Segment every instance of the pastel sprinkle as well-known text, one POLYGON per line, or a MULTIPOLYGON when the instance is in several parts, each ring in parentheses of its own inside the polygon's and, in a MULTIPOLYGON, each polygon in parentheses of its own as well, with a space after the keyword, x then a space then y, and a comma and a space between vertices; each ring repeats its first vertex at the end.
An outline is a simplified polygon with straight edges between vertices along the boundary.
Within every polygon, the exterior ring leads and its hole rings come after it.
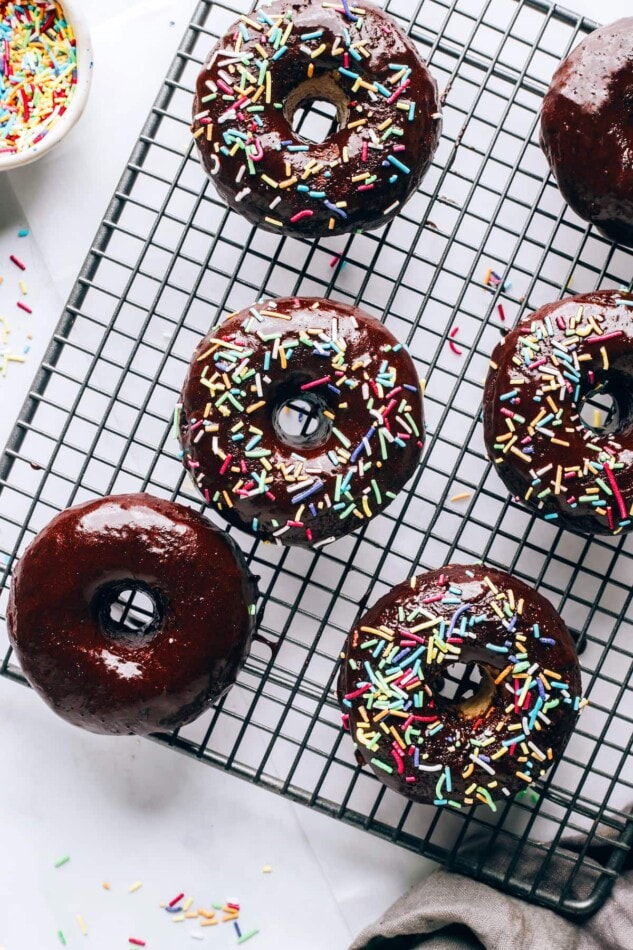
MULTIPOLYGON (((19 3, 12 0, 4 0, 0 22, 0 105, 0 153, 16 154, 37 145, 51 130, 67 111, 77 86, 77 55, 76 42, 72 26, 66 19, 62 6, 55 0, 46 4, 29 0, 19 3)), ((25 238, 29 232, 23 228, 18 235, 25 238)))
POLYGON ((70 861, 70 857, 68 856, 64 856, 56 861, 54 864, 54 868, 59 868, 63 866, 69 862, 70 861))

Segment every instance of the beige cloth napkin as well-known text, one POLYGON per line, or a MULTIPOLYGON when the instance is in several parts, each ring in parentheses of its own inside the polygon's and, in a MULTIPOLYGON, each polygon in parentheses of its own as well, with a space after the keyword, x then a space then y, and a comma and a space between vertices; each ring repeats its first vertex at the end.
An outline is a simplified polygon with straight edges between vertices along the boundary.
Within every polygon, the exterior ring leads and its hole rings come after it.
MULTIPOLYGON (((633 862, 629 858, 626 869, 616 882, 611 895, 601 910, 583 923, 573 922, 549 910, 508 895, 456 873, 443 870, 436 871, 401 898, 376 922, 365 929, 352 944, 351 950, 468 950, 484 948, 488 950, 633 950, 633 862)), ((581 842, 570 839, 550 863, 548 879, 569 878, 570 860, 575 861, 581 842)), ((573 886, 573 896, 582 899, 589 895, 600 872, 584 868, 579 873, 573 886)), ((542 861, 542 852, 526 850, 520 873, 527 881, 542 861)), ((489 860, 502 867, 511 857, 511 850, 499 847, 494 850, 489 860)), ((590 857, 598 864, 607 860, 611 848, 604 846, 591 850, 590 857)))

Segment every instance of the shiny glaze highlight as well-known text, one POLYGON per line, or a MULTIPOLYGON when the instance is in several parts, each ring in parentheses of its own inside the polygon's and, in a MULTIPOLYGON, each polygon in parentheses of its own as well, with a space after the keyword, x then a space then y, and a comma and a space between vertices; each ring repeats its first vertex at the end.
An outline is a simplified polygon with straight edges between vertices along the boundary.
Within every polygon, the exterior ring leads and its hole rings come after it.
POLYGON ((633 247, 633 18, 626 18, 597 30, 579 44, 557 70, 543 104, 541 127, 541 144, 565 200, 580 217, 590 222, 609 240, 633 247))
POLYGON ((108 734, 140 734, 170 730, 190 722, 227 691, 234 682, 249 650, 255 621, 253 604, 257 596, 256 585, 233 541, 193 510, 144 494, 115 496, 91 501, 60 513, 34 540, 22 556, 13 574, 7 618, 9 637, 27 679, 48 705, 66 721, 93 732, 108 734), (146 636, 113 637, 98 618, 103 598, 117 584, 152 591, 161 604, 159 621, 146 636))

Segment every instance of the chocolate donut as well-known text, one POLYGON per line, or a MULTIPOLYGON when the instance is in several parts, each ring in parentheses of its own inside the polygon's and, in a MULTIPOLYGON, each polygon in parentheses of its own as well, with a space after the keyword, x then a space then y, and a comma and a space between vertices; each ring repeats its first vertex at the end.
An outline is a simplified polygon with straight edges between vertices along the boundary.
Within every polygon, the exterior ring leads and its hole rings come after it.
POLYGON ((193 510, 144 494, 101 498, 61 512, 35 539, 22 556, 13 574, 7 617, 9 638, 29 682, 55 712, 72 724, 103 734, 143 734, 174 729, 193 720, 232 686, 248 652, 255 623, 256 585, 233 541, 193 510), (116 616, 113 606, 131 592, 142 596, 148 608, 146 622, 116 616))
POLYGON ((358 528, 389 505, 415 471, 425 442, 422 391, 410 354, 379 321, 351 306, 315 298, 270 299, 233 315, 211 330, 194 353, 177 412, 184 465, 205 499, 230 523, 267 541, 318 548, 358 528))
POLYGON ((380 228, 394 218, 416 189, 430 165, 438 143, 441 125, 437 86, 415 46, 390 16, 365 0, 352 7, 313 0, 277 0, 259 11, 243 16, 215 46, 199 76, 193 111, 193 133, 203 163, 223 199, 252 223, 267 230, 303 238, 380 228), (319 143, 312 142, 293 130, 293 118, 300 106, 322 100, 335 105, 339 128, 319 143))
POLYGON ((547 305, 524 319, 495 347, 484 393, 484 436, 488 454, 509 491, 559 527, 597 534, 618 534, 632 529, 633 492, 633 296, 625 292, 607 290, 577 296, 547 305), (580 418, 583 404, 596 394, 610 394, 616 407, 603 426, 591 427, 580 418))
POLYGON ((527 789, 560 758, 582 708, 580 670, 573 641, 562 619, 542 595, 508 574, 481 566, 451 565, 397 585, 357 622, 346 643, 338 685, 339 702, 362 764, 368 764, 383 783, 416 802, 459 808, 483 802, 496 812, 496 801, 527 789), (446 699, 441 693, 444 675, 454 663, 477 665, 482 681, 471 697, 446 699))
POLYGON ((626 18, 596 30, 578 45, 557 70, 543 104, 540 136, 541 144, 565 200, 580 217, 590 222, 608 239, 627 246, 633 246, 633 65, 633 18, 626 18))

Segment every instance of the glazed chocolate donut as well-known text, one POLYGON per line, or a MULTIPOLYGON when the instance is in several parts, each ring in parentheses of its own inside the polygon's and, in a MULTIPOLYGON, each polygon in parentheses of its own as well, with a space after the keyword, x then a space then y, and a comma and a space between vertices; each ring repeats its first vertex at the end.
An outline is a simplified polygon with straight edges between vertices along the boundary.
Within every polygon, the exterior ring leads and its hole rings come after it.
POLYGON ((200 344, 193 357, 177 411, 184 465, 206 500, 232 524, 270 542, 318 548, 358 528, 389 505, 416 470, 425 440, 421 386, 409 353, 378 320, 349 305, 311 298, 268 300, 233 315, 214 328, 200 344))
POLYGON ((494 351, 484 393, 484 436, 489 456, 509 491, 556 525, 577 531, 601 534, 618 534, 632 529, 633 491, 633 296, 625 292, 609 290, 582 295, 547 305, 523 320, 500 342, 494 351), (600 393, 612 396, 617 409, 602 427, 594 428, 584 423, 581 414, 583 403, 600 393))
POLYGON ((560 758, 582 708, 580 670, 573 641, 562 619, 540 594, 510 575, 478 565, 469 567, 452 565, 402 583, 383 597, 357 624, 346 642, 338 685, 339 701, 362 763, 367 764, 386 785, 417 802, 460 808, 482 802, 496 812, 496 801, 528 788, 560 758), (482 680, 472 697, 446 699, 442 694, 443 673, 454 663, 477 665, 482 680))
POLYGON ((441 121, 436 84, 416 48, 391 17, 365 0, 352 7, 310 0, 277 0, 264 8, 240 19, 213 49, 199 77, 194 105, 192 130, 205 167, 226 203, 254 224, 268 230, 307 238, 382 227, 395 217, 414 192, 431 164, 439 139, 441 121), (312 142, 293 130, 293 117, 301 105, 321 100, 336 106, 339 128, 320 143, 312 142))
POLYGON ((542 147, 564 198, 580 217, 590 222, 608 239, 627 246, 633 246, 633 85, 633 18, 627 18, 595 31, 579 44, 557 70, 543 104, 540 139, 542 147))
POLYGON ((145 494, 101 498, 61 512, 34 540, 23 555, 13 575, 7 617, 9 638, 29 682, 54 711, 73 725, 101 734, 143 734, 174 729, 191 721, 227 691, 234 682, 248 652, 254 628, 257 587, 233 541, 195 511, 145 494), (148 604, 148 623, 113 616, 113 605, 132 590, 148 604))

